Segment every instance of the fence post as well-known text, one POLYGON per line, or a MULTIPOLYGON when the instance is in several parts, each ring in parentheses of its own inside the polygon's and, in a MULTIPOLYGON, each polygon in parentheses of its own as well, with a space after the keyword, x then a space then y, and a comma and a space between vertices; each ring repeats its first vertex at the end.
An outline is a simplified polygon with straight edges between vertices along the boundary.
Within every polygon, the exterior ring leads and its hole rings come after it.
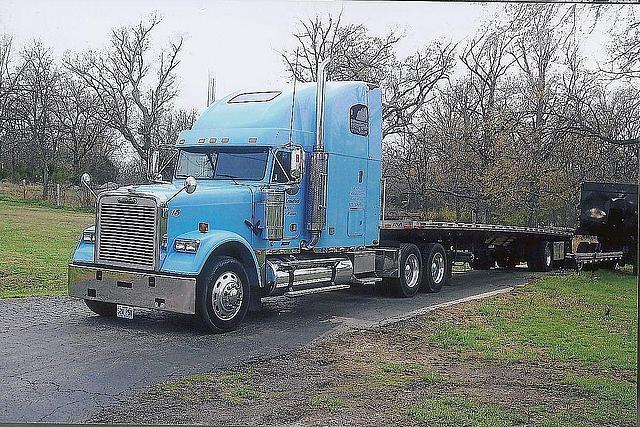
POLYGON ((58 182, 56 185, 56 206, 60 207, 61 206, 60 193, 60 185, 58 182))
POLYGON ((26 199, 26 179, 23 179, 22 182, 23 195, 23 199, 26 199))

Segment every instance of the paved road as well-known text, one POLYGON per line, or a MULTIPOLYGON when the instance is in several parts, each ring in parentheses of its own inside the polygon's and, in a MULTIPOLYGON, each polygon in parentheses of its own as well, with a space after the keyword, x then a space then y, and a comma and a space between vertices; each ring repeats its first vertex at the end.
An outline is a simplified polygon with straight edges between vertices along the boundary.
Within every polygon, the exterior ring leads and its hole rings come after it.
POLYGON ((96 317, 81 302, 64 297, 0 300, 0 422, 82 422, 103 407, 116 403, 138 388, 197 372, 206 372, 252 360, 271 357, 295 350, 327 335, 348 327, 368 326, 425 307, 527 282, 534 275, 524 270, 515 272, 497 271, 476 271, 454 275, 453 283, 437 294, 420 294, 412 299, 395 299, 384 289, 363 289, 312 295, 295 299, 279 298, 264 299, 264 311, 250 315, 237 331, 221 335, 208 335, 198 330, 190 316, 140 310, 132 321, 96 317))

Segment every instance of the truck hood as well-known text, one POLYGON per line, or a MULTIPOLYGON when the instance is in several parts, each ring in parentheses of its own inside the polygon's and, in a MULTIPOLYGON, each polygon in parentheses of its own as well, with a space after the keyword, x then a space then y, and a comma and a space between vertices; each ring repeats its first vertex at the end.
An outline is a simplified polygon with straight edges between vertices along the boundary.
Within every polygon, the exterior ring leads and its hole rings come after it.
MULTIPOLYGON (((190 195, 183 191, 169 202, 169 208, 176 208, 186 206, 192 206, 213 205, 243 202, 252 203, 252 198, 253 190, 250 186, 242 185, 236 185, 228 181, 221 181, 219 182, 200 182, 195 192, 190 195)), ((156 198, 160 204, 168 200, 182 188, 182 182, 169 183, 127 186, 108 192, 108 194, 125 194, 133 196, 137 195, 152 196, 156 198)))

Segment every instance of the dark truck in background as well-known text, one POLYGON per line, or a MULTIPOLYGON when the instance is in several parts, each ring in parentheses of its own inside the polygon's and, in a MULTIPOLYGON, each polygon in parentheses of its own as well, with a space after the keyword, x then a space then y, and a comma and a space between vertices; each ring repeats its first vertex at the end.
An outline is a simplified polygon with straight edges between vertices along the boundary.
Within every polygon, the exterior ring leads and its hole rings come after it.
POLYGON ((590 182, 584 182, 581 186, 578 222, 575 238, 578 242, 574 255, 577 268, 613 268, 617 265, 633 265, 633 271, 637 274, 638 260, 638 186, 633 184, 590 182))

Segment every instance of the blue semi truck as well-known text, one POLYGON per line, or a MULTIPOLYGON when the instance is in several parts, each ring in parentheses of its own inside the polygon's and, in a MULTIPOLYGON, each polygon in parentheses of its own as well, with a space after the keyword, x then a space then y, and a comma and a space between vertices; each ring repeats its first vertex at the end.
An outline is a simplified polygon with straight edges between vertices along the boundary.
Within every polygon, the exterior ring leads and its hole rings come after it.
POLYGON ((380 87, 362 82, 325 82, 326 61, 318 67, 318 82, 281 90, 243 91, 220 99, 205 110, 190 130, 181 133, 176 143, 178 155, 172 180, 164 183, 153 171, 154 184, 123 187, 97 195, 95 225, 84 231, 69 266, 69 295, 85 300, 89 308, 99 315, 132 318, 134 306, 197 315, 208 331, 222 332, 234 329, 251 309, 259 309, 262 297, 281 295, 295 296, 391 281, 399 297, 412 297, 420 290, 437 292, 449 281, 454 260, 470 261, 475 268, 512 267, 525 260, 533 270, 548 270, 565 258, 572 232, 562 229, 415 221, 401 218, 384 218, 385 189, 381 175, 382 135, 382 103, 380 87))

